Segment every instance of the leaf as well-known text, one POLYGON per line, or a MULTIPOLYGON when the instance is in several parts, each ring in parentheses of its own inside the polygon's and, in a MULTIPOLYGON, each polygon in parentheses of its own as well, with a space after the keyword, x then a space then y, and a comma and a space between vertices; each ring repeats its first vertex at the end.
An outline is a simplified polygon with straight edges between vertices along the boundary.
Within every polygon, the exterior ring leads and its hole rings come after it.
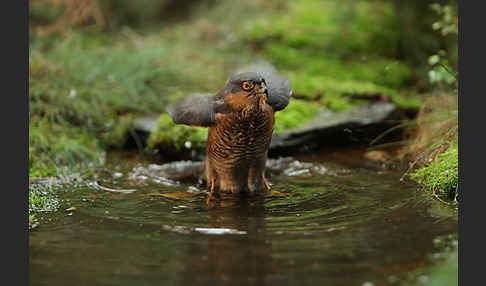
POLYGON ((428 61, 429 65, 434 65, 438 63, 440 59, 441 58, 437 55, 433 55, 429 57, 428 61))
POLYGON ((274 190, 271 190, 269 195, 272 196, 276 195, 283 196, 287 196, 287 194, 274 190))
POLYGON ((143 197, 150 196, 162 196, 167 198, 178 199, 186 199, 194 196, 194 194, 189 193, 181 191, 177 192, 169 193, 159 193, 157 192, 145 194, 144 194, 139 195, 143 197))

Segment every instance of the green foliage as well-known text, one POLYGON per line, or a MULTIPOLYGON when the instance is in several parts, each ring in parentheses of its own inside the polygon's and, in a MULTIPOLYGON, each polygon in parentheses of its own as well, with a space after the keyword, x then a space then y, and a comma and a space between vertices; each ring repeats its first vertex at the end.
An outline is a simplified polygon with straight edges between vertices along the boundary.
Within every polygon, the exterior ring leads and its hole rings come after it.
POLYGON ((428 165, 418 169, 413 173, 411 177, 435 193, 444 197, 450 197, 454 195, 457 188, 458 180, 458 145, 457 136, 451 143, 447 150, 437 156, 438 157, 428 165))
POLYGON ((174 124, 170 116, 165 113, 160 116, 157 122, 157 129, 151 133, 148 139, 148 149, 173 149, 178 152, 188 144, 190 144, 189 148, 203 148, 207 139, 207 128, 199 127, 192 127, 184 125, 178 125, 174 124))
POLYGON ((431 84, 438 85, 446 85, 451 86, 457 82, 457 72, 453 71, 450 66, 447 59, 445 57, 445 53, 442 49, 436 54, 430 56, 428 62, 431 67, 428 73, 429 80, 431 84))
POLYGON ((432 10, 433 10, 440 16, 439 20, 433 23, 432 28, 441 32, 442 36, 446 36, 450 34, 458 35, 458 21, 457 8, 450 5, 442 5, 435 3, 430 6, 432 10))
POLYGON ((458 28, 458 21, 457 8, 451 5, 441 5, 436 3, 431 5, 430 4, 431 9, 436 12, 439 18, 437 21, 432 24, 432 29, 440 32, 440 37, 449 40, 450 44, 445 47, 448 49, 441 49, 436 53, 429 57, 428 62, 431 67, 428 74, 430 83, 434 85, 443 85, 457 88, 457 68, 455 68, 457 61, 457 50, 458 28), (451 60, 453 64, 450 64, 451 60))

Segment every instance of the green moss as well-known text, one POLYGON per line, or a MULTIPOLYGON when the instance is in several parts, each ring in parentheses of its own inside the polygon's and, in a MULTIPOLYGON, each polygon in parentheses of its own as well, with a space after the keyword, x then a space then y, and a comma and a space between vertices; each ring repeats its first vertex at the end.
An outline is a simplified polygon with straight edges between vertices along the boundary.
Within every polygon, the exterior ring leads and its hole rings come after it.
POLYGON ((391 97, 392 102, 403 108, 407 108, 417 110, 419 110, 423 104, 423 99, 418 95, 414 92, 402 92, 398 93, 394 93, 391 97))
POLYGON ((252 23, 246 32, 249 40, 262 42, 276 40, 283 42, 292 47, 301 48, 301 47, 328 51, 343 56, 360 52, 365 52, 369 54, 388 55, 397 48, 397 40, 399 36, 395 24, 392 4, 380 3, 380 6, 368 1, 349 2, 344 5, 335 1, 303 0, 305 1, 285 1, 285 14, 277 10, 273 11, 264 17, 252 23))
POLYGON ((290 76, 294 93, 310 100, 320 97, 327 108, 337 111, 346 109, 361 103, 349 97, 352 95, 373 95, 380 94, 389 96, 397 105, 406 107, 407 102, 401 97, 394 101, 397 90, 405 87, 413 78, 412 68, 405 63, 397 60, 399 35, 391 3, 373 3, 364 1, 352 2, 341 5, 331 1, 306 0, 300 2, 284 1, 286 13, 275 12, 251 22, 249 28, 243 32, 243 38, 253 44, 256 52, 261 53, 264 57, 277 64, 279 69, 290 76))
POLYGON ((288 105, 285 109, 275 113, 275 120, 274 131, 277 133, 284 131, 288 129, 295 128, 303 125, 307 121, 311 119, 316 115, 318 107, 317 103, 308 102, 301 100, 295 99, 291 99, 288 105))
POLYGON ((60 202, 57 196, 58 189, 53 185, 49 183, 42 184, 29 184, 28 192, 29 206, 28 210, 29 218, 29 230, 33 229, 39 225, 39 220, 37 214, 41 212, 50 212, 58 210, 60 206, 60 202))
MULTIPOLYGON (((397 90, 405 85, 406 81, 410 78, 411 72, 409 68, 402 63, 391 60, 380 60, 361 62, 342 62, 335 59, 327 58, 321 56, 295 52, 297 56, 294 70, 286 72, 284 67, 283 73, 287 73, 291 80, 294 93, 307 99, 312 100, 317 96, 321 96, 325 105, 329 108, 336 111, 348 108, 357 103, 348 97, 353 95, 374 95, 379 94, 389 96, 393 100, 397 94, 397 90)), ((289 63, 289 59, 277 58, 274 62, 283 62, 290 66, 294 66, 294 63, 289 63)), ((292 58, 292 54, 282 48, 281 57, 288 57, 292 58)), ((396 101, 397 105, 407 104, 407 101, 396 101)), ((279 53, 272 53, 274 58, 279 53)))
POLYGON ((277 63, 281 66, 283 71, 288 69, 290 73, 299 74, 303 73, 307 76, 319 77, 325 79, 333 81, 334 85, 339 86, 341 82, 351 81, 364 82, 369 82, 379 87, 391 89, 404 87, 412 74, 410 68, 403 63, 392 59, 367 57, 367 58, 344 60, 338 58, 334 55, 324 55, 317 51, 300 50, 277 43, 267 45, 265 52, 268 52, 268 57, 273 58, 273 62, 277 63))
POLYGON ((184 125, 180 125, 174 124, 171 118, 168 114, 164 113, 159 118, 157 122, 157 129, 151 133, 148 139, 148 149, 171 149, 178 151, 185 147, 186 142, 190 143, 191 148, 203 148, 207 139, 207 128, 199 127, 192 127, 184 125))
POLYGON ((413 173, 411 177, 438 195, 445 197, 450 197, 454 195, 458 185, 458 146, 457 137, 451 143, 447 150, 437 156, 436 159, 426 166, 420 168, 413 173))

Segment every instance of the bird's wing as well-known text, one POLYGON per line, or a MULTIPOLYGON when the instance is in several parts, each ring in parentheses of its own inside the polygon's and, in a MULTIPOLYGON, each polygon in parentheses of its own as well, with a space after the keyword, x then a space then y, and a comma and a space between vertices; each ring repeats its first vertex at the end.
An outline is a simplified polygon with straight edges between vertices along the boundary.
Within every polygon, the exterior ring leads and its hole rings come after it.
POLYGON ((207 127, 215 124, 216 123, 214 115, 215 113, 216 104, 213 96, 208 95, 204 94, 190 94, 186 96, 170 105, 168 109, 168 113, 173 120, 174 124, 183 124, 193 126, 200 126, 207 127))
POLYGON ((268 94, 267 103, 276 111, 284 109, 288 104, 292 93, 291 88, 290 80, 286 77, 279 74, 273 66, 269 63, 265 61, 260 61, 255 63, 248 65, 236 70, 233 74, 237 73, 248 72, 256 72, 262 75, 265 80, 267 88, 268 94))

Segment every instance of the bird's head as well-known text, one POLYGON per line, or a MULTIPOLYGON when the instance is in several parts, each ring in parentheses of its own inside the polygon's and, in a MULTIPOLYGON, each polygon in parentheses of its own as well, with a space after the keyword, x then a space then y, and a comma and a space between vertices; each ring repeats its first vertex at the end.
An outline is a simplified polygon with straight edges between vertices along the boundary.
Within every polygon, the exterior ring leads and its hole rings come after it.
POLYGON ((264 78, 259 74, 255 72, 246 72, 232 75, 227 81, 224 88, 219 92, 218 97, 223 98, 228 103, 233 106, 233 110, 238 110, 252 103, 261 103, 265 101, 267 97, 267 87, 264 78))
POLYGON ((228 79, 222 92, 226 94, 238 94, 246 96, 260 96, 267 93, 266 84, 264 78, 256 72, 246 72, 233 75, 228 79))

